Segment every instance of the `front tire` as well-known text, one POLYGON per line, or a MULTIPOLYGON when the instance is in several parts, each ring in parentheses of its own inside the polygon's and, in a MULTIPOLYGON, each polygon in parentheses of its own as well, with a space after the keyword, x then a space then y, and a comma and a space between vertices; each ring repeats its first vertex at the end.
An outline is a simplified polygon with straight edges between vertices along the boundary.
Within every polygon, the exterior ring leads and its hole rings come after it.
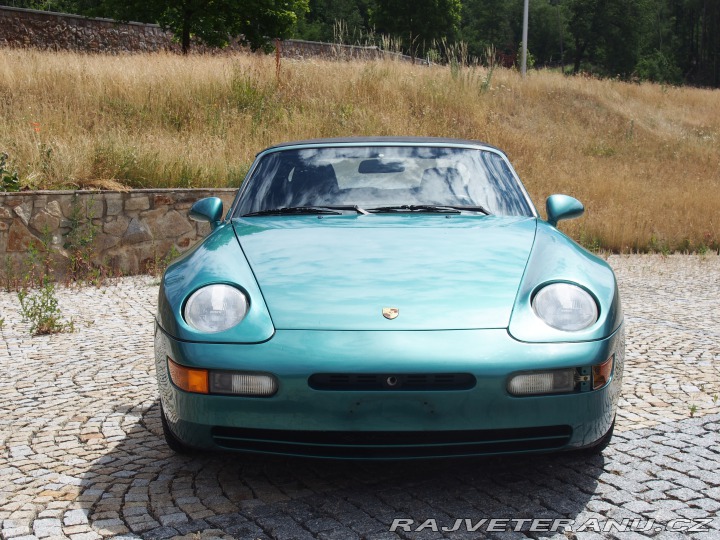
POLYGON ((171 431, 161 404, 160 405, 160 412, 163 434, 166 442, 169 448, 178 454, 189 455, 194 454, 194 449, 181 441, 171 431))
POLYGON ((584 449, 587 454, 596 455, 600 455, 607 447, 610 443, 612 438, 615 424, 615 416, 611 425, 609 429, 606 433, 602 438, 592 445, 584 449))

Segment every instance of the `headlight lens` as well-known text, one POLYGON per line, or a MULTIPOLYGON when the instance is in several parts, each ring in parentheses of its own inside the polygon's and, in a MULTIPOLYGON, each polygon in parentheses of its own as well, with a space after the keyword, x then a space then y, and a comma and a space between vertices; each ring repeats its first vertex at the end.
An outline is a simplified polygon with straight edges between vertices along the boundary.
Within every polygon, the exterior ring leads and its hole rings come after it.
POLYGON ((202 288, 194 292, 189 298, 185 306, 184 313, 185 321, 197 330, 208 333, 216 333, 230 328, 241 322, 247 313, 248 303, 246 296, 239 290, 231 286, 223 284, 214 284, 202 288))
POLYGON ((565 331, 577 331, 587 328, 598 320, 598 310, 596 302, 591 295, 578 286, 566 283, 553 283, 542 288, 535 296, 532 302, 532 306, 535 312, 545 323, 554 328, 565 331))

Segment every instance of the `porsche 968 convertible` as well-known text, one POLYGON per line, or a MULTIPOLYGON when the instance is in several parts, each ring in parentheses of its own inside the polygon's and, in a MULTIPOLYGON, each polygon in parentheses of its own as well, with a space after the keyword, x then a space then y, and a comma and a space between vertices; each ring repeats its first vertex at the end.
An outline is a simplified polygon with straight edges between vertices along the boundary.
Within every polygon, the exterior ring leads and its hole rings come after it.
POLYGON ((606 262, 579 246, 556 228, 561 220, 579 217, 585 208, 568 195, 550 195, 543 220, 503 151, 481 142, 431 138, 350 138, 289 142, 259 152, 229 209, 217 197, 200 200, 190 209, 191 218, 210 223, 211 233, 167 268, 160 286, 155 332, 155 358, 164 433, 169 446, 177 451, 222 450, 345 459, 407 459, 589 449, 599 452, 611 439, 625 361, 623 317, 615 275, 606 262))

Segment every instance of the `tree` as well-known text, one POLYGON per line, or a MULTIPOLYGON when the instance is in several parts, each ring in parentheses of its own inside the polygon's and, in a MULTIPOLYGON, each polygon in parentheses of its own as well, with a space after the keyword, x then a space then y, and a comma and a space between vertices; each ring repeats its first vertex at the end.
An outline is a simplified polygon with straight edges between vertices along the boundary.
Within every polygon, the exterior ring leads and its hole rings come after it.
POLYGON ((400 38, 403 48, 411 54, 422 54, 436 42, 445 39, 449 41, 453 41, 458 31, 461 18, 461 0, 378 0, 376 8, 371 19, 375 26, 378 33, 391 35, 400 38))
POLYGON ((369 15, 375 3, 370 0, 309 0, 309 9, 306 15, 298 21, 296 35, 302 39, 330 42, 341 41, 352 43, 359 41, 370 33, 369 15), (344 32, 337 32, 341 24, 344 32))
POLYGON ((78 2, 74 0, 7 0, 3 4, 13 7, 63 13, 79 13, 78 6, 78 2))
POLYGON ((716 0, 666 0, 670 3, 673 23, 672 34, 675 38, 674 48, 675 58, 683 73, 684 79, 695 84, 720 87, 720 2, 716 0))
POLYGON ((470 55, 480 58, 486 53, 486 49, 491 46, 503 54, 512 54, 516 52, 517 44, 511 23, 511 6, 507 0, 464 0, 462 8, 462 21, 461 36, 464 41, 468 43, 468 48, 470 55))
MULTIPOLYGON (((528 46, 536 60, 536 65, 552 63, 560 64, 560 45, 561 37, 560 32, 564 32, 561 39, 565 42, 564 29, 561 25, 565 19, 565 10, 563 4, 556 5, 546 0, 531 1, 529 17, 531 31, 528 37, 528 46)), ((517 17, 518 21, 517 28, 518 41, 521 41, 520 8, 518 1, 517 17)))
POLYGON ((570 0, 569 5, 570 14, 569 29, 573 37, 574 51, 574 72, 577 73, 585 60, 600 68, 604 74, 628 77, 633 71, 638 60, 640 47, 640 37, 645 30, 645 13, 642 7, 643 0, 570 0))
POLYGON ((308 8, 308 0, 127 0, 102 0, 87 11, 94 15, 104 16, 126 21, 156 22, 166 29, 170 29, 181 44, 183 53, 187 53, 194 38, 208 45, 220 47, 226 46, 233 37, 239 37, 254 50, 264 47, 271 38, 287 36, 297 21, 298 15, 304 14, 308 8))

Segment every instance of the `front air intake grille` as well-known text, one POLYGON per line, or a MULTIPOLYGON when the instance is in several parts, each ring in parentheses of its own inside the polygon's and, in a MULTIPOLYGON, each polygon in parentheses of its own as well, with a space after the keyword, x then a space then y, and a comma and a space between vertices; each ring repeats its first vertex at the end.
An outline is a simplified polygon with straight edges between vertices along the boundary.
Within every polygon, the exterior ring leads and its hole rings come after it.
POLYGON ((357 374, 335 373, 320 373, 309 376, 308 385, 315 390, 334 391, 377 391, 382 390, 405 391, 436 391, 467 390, 473 388, 476 384, 476 379, 472 374, 466 373, 409 374, 357 374))
POLYGON ((253 452, 304 456, 355 459, 379 459, 471 456, 521 452, 558 450, 569 443, 572 433, 571 426, 555 426, 491 430, 441 431, 295 431, 217 427, 212 428, 212 435, 215 443, 221 448, 253 452))

